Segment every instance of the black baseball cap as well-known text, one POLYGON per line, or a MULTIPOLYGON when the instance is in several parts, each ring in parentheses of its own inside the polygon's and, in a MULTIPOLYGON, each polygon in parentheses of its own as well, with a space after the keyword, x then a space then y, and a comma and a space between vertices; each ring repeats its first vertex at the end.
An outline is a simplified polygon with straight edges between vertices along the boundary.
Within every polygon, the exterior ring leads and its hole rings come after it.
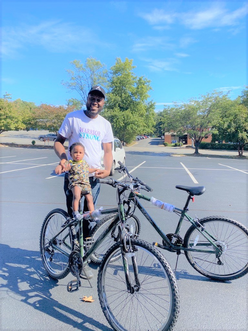
POLYGON ((95 92, 100 92, 103 96, 105 100, 105 92, 103 88, 101 86, 97 85, 95 86, 93 86, 90 90, 88 94, 92 94, 90 93, 97 91, 95 92))

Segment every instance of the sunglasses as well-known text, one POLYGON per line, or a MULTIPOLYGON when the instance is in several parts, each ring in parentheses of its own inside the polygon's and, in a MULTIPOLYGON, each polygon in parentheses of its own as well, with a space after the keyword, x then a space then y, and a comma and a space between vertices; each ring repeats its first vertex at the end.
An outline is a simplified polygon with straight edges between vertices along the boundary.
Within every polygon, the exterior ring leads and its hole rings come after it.
POLYGON ((93 102, 97 102, 98 103, 102 101, 104 99, 100 97, 93 97, 89 96, 89 99, 93 102))

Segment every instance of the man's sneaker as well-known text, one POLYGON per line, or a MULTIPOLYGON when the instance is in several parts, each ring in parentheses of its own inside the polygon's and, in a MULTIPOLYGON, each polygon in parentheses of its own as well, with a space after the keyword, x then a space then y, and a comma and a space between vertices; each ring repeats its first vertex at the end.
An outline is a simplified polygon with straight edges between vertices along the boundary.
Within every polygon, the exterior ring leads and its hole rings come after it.
POLYGON ((92 270, 91 272, 91 268, 88 265, 88 263, 85 263, 83 266, 82 271, 80 275, 80 278, 85 279, 89 279, 93 278, 93 275, 94 277, 92 270))

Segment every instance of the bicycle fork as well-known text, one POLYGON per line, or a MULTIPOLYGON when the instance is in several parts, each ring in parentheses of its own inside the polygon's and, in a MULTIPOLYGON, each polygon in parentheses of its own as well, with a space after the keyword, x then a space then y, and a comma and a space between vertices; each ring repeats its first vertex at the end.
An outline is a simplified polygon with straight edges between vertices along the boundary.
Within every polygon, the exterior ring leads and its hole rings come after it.
POLYGON ((127 287, 127 291, 132 294, 139 291, 140 287, 140 283, 138 275, 138 270, 136 258, 136 249, 133 245, 131 238, 131 235, 126 233, 123 238, 122 251, 122 258, 125 276, 126 283, 127 287), (135 284, 133 285, 131 281, 130 273, 129 268, 129 264, 128 259, 131 258, 134 276, 134 280, 135 284), (128 240, 128 245, 127 243, 128 240))

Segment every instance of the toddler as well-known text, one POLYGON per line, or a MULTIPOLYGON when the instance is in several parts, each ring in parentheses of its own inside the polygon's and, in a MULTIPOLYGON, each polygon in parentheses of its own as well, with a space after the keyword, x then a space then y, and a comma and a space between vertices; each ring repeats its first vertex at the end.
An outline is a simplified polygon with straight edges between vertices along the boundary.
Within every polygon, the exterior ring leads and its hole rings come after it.
MULTIPOLYGON (((73 200, 72 205, 73 211, 73 215, 76 219, 81 220, 82 216, 79 212, 79 205, 82 194, 85 196, 90 214, 94 211, 94 206, 91 188, 89 181, 89 174, 97 171, 99 169, 90 168, 87 162, 83 159, 85 152, 84 146, 80 143, 75 143, 70 146, 70 153, 72 160, 69 161, 70 165, 69 176, 68 175, 69 183, 69 188, 73 194, 73 200)), ((62 170, 62 166, 58 165, 55 170, 55 173, 59 174, 62 170)))

